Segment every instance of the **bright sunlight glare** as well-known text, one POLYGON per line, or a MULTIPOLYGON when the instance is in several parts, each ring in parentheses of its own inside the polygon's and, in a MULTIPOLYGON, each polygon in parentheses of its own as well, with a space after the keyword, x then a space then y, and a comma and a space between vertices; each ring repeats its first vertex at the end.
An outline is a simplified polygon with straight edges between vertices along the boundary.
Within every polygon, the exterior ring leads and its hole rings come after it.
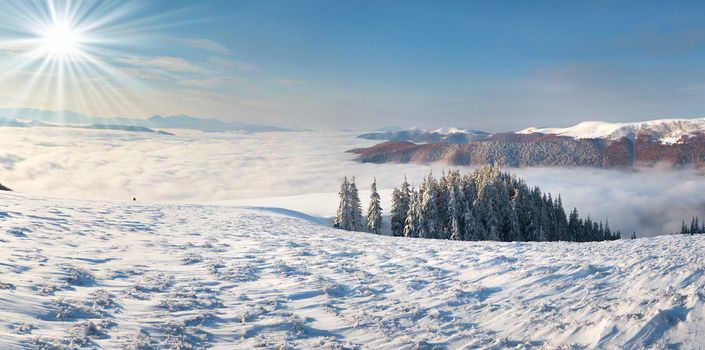
POLYGON ((41 36, 41 51, 45 54, 53 57, 58 58, 79 54, 80 50, 81 37, 74 28, 64 23, 53 23, 53 25, 47 28, 41 36))

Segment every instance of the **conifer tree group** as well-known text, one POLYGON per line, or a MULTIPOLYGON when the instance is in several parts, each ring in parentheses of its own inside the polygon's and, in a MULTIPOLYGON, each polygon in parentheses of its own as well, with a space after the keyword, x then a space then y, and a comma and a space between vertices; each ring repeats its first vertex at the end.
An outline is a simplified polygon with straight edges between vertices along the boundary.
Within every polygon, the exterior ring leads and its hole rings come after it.
MULTIPOLYGON (((396 236, 473 241, 482 240, 505 241, 573 241, 580 242, 620 239, 620 233, 611 231, 607 222, 603 223, 580 217, 574 208, 567 217, 560 197, 554 199, 550 194, 543 193, 538 187, 531 188, 522 180, 493 166, 485 166, 463 176, 457 171, 446 172, 437 180, 430 172, 417 189, 404 180, 401 185, 393 190, 390 212, 391 235, 396 236)), ((349 181, 345 177, 340 192, 341 200, 334 226, 346 230, 359 230, 363 225, 356 220, 362 216, 355 211, 360 206, 354 181, 349 181)), ((381 209, 375 181, 371 188, 371 196, 367 219, 368 232, 381 233, 381 209)))
POLYGON ((341 185, 339 192, 340 202, 337 212, 334 224, 335 228, 351 231, 359 231, 363 229, 362 218, 362 210, 354 176, 350 182, 346 177, 341 185))
POLYGON ((701 234, 705 233, 705 223, 701 224, 698 216, 694 216, 691 221, 690 226, 686 225, 685 221, 682 222, 681 233, 682 234, 701 234))

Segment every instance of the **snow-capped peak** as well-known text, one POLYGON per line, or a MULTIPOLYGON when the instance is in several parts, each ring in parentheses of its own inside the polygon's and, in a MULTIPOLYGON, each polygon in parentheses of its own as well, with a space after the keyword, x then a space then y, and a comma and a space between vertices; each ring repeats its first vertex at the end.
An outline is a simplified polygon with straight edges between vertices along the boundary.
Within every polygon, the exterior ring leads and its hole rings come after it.
POLYGON ((655 140, 659 140, 665 143, 673 143, 685 135, 691 135, 701 132, 705 132, 705 118, 699 118, 695 119, 665 119, 648 121, 625 123, 614 123, 598 121, 588 121, 582 122, 574 126, 565 128, 544 128, 532 127, 516 132, 522 134, 536 133, 553 134, 572 137, 581 139, 588 138, 595 138, 618 139, 624 137, 632 139, 639 133, 644 133, 648 134, 655 140))

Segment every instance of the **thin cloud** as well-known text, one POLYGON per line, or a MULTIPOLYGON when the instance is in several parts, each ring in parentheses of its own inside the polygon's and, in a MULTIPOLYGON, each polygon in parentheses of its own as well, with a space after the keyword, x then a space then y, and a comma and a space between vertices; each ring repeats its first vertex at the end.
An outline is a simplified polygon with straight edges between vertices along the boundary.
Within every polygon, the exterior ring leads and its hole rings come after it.
POLYGON ((165 56, 152 57, 130 56, 121 57, 115 58, 116 62, 136 67, 149 68, 172 72, 185 73, 205 73, 207 70, 185 59, 179 57, 165 56))
POLYGON ((156 81, 164 81, 170 79, 165 75, 158 71, 127 67, 124 67, 119 70, 123 73, 127 75, 135 78, 156 81))
POLYGON ((194 38, 190 39, 183 39, 189 46, 201 49, 215 53, 225 55, 231 55, 232 53, 230 49, 219 43, 215 41, 209 39, 201 38, 194 38))
POLYGON ((211 76, 204 79, 192 79, 182 80, 178 82, 179 84, 192 87, 213 87, 220 86, 228 84, 237 83, 242 83, 243 79, 235 77, 211 76))
POLYGON ((225 59, 220 57, 212 57, 208 59, 209 63, 219 66, 219 67, 231 70, 235 69, 240 70, 250 70, 255 69, 255 65, 251 63, 242 61, 229 59, 225 59))

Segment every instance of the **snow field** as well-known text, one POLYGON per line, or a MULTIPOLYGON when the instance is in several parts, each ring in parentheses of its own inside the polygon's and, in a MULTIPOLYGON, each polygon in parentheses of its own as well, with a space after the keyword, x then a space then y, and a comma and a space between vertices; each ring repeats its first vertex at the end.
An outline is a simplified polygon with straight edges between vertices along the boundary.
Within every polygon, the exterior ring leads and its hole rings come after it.
POLYGON ((220 205, 177 205, 60 200, 12 193, 0 195, 0 349, 45 349, 103 348, 132 349, 185 349, 211 347, 217 349, 284 348, 363 349, 550 348, 702 349, 705 342, 705 236, 673 236, 594 243, 528 243, 462 242, 398 238, 335 230, 274 210, 247 209, 220 205))

